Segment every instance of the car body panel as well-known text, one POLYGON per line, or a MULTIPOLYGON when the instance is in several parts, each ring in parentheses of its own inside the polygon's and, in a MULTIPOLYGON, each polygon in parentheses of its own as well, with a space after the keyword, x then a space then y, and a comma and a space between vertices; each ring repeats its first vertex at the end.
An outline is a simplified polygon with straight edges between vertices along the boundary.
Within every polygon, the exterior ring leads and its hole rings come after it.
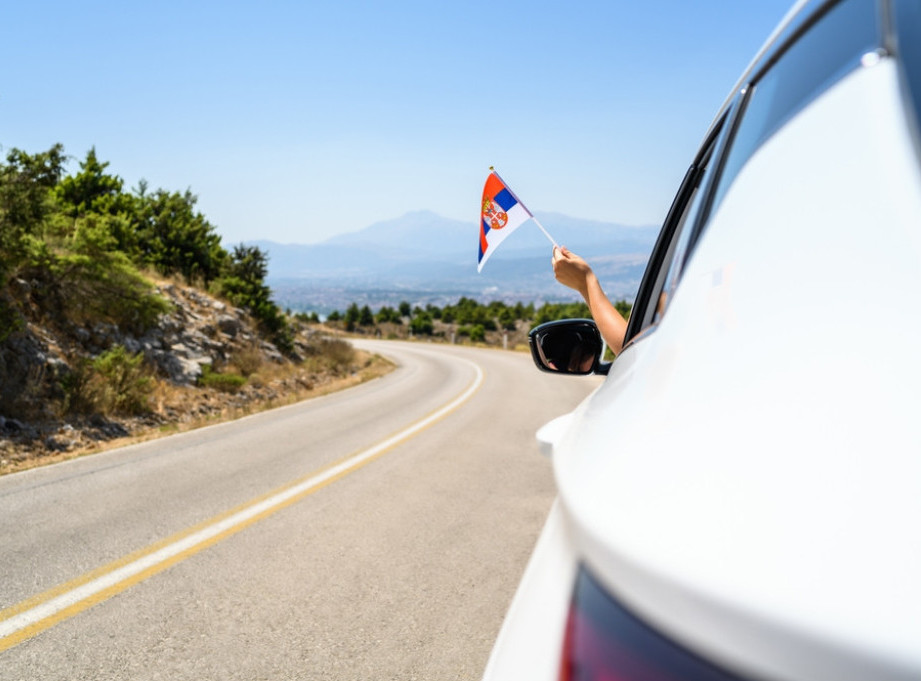
POLYGON ((560 665, 561 647, 577 564, 577 558, 558 502, 552 508, 503 624, 484 673, 484 679, 555 679, 560 665))
MULTIPOLYGON (((505 623, 484 678, 555 679, 572 575, 584 564, 611 594, 661 632, 742 676, 780 679, 921 679, 921 550, 916 524, 921 515, 921 324, 908 297, 921 288, 921 173, 896 59, 876 53, 811 102, 749 157, 709 220, 662 319, 623 350, 603 384, 578 409, 544 433, 543 449, 552 448, 559 497, 505 623)), ((772 38, 784 40, 790 32, 781 26, 772 38)))
MULTIPOLYGON (((920 353, 913 349, 921 333, 921 321, 906 308, 905 293, 921 287, 920 201, 918 170, 902 122, 890 119, 895 107, 879 105, 897 88, 893 63, 887 62, 855 73, 822 97, 752 157, 699 244, 673 302, 656 332, 624 353, 638 355, 628 368, 644 380, 616 381, 619 361, 585 410, 617 415, 615 419, 587 418, 555 456, 557 479, 564 505, 583 535, 579 544, 601 580, 664 629, 754 673, 802 679, 832 656, 808 657, 817 639, 868 659, 902 660, 905 668, 921 674, 921 552, 917 541, 905 541, 903 518, 921 518, 920 353), (879 154, 878 167, 848 167, 844 157, 836 177, 815 179, 816 168, 790 166, 802 156, 841 154, 841 137, 858 159, 879 154), (744 646, 749 639, 764 649, 766 636, 736 635, 747 621, 778 629, 774 645, 758 652, 744 646), (788 193, 783 202, 764 201, 762 187, 775 185, 777 167, 790 168, 788 193), (883 319, 879 348, 868 342, 868 310, 878 311, 883 319), (747 611, 706 623, 719 603, 745 604, 747 611), (854 260, 888 264, 870 278, 845 266, 854 260), (826 109, 853 113, 837 130, 828 130, 826 109), (633 564, 632 588, 624 588, 625 576, 611 547, 633 564), (867 233, 836 229, 852 223, 857 210, 867 233), (682 587, 697 603, 675 610, 682 587), (868 127, 877 133, 869 138, 855 133, 868 127), (826 263, 814 263, 815 253, 824 253, 826 263), (801 660, 792 650, 804 640, 801 660), (645 573, 651 584, 637 585, 645 573)), ((826 678, 866 678, 851 659, 843 669, 825 670, 826 678)), ((876 669, 874 678, 898 677, 897 670, 876 669)))

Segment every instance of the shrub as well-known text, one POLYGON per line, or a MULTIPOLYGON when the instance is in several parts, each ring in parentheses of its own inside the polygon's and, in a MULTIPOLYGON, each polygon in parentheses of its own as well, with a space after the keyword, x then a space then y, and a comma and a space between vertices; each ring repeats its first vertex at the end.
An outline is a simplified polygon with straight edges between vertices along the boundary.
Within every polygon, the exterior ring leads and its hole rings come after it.
POLYGON ((241 374, 245 377, 249 377, 259 371, 263 363, 263 358, 262 354, 257 346, 254 345, 243 349, 233 355, 231 359, 231 363, 237 370, 241 374))
POLYGON ((376 319, 377 323, 387 323, 402 324, 402 319, 398 311, 391 307, 387 306, 382 306, 378 312, 376 319))
POLYGON ((475 324, 473 325, 468 325, 460 326, 457 331, 458 335, 464 337, 468 337, 474 342, 485 342, 485 330, 482 324, 475 324))
POLYGON ((421 312, 413 317, 410 323, 410 327, 413 333, 417 335, 432 335, 434 329, 433 322, 428 313, 421 312))
POLYGON ((241 244, 235 247, 221 277, 216 283, 214 290, 235 305, 243 307, 256 319, 262 329, 282 352, 289 353, 293 351, 293 334, 284 314, 271 298, 271 291, 264 281, 268 271, 268 259, 266 253, 257 247, 241 244))
POLYGON ((74 234, 64 242, 70 252, 52 253, 43 242, 35 245, 29 258, 30 276, 41 284, 35 294, 42 308, 54 312, 56 317, 82 326, 102 319, 116 324, 119 328, 140 334, 156 324, 158 317, 169 310, 168 302, 156 294, 152 283, 143 277, 125 253, 118 251, 112 234, 113 224, 118 220, 97 216, 90 216, 74 222, 74 234))
POLYGON ((11 335, 24 327, 24 321, 22 316, 19 311, 9 298, 5 296, 0 296, 0 343, 2 343, 11 335))
POLYGON ((345 340, 333 338, 324 338, 317 342, 314 347, 314 355, 318 358, 331 370, 337 374, 342 374, 350 370, 355 358, 355 351, 352 345, 345 340))
POLYGON ((213 371, 210 365, 204 365, 202 368, 202 374, 198 381, 198 386, 212 388, 223 392, 232 393, 237 392, 241 387, 247 383, 247 378, 241 375, 233 373, 218 373, 213 371))
POLYGON ((198 198, 188 190, 183 193, 161 190, 138 197, 136 234, 142 259, 164 275, 181 274, 189 284, 202 280, 206 285, 218 278, 227 266, 229 255, 222 247, 216 230, 203 215, 194 209, 198 198))
POLYGON ((69 412, 112 414, 140 414, 149 411, 149 398, 154 388, 154 380, 144 363, 142 354, 131 354, 123 346, 117 345, 93 360, 83 362, 61 382, 65 394, 64 411, 69 412))
POLYGON ((143 363, 143 355, 139 353, 131 355, 123 346, 117 345, 94 360, 92 364, 94 370, 102 380, 101 391, 101 402, 104 409, 111 413, 119 413, 136 414, 148 411, 148 399, 154 387, 153 379, 143 363))

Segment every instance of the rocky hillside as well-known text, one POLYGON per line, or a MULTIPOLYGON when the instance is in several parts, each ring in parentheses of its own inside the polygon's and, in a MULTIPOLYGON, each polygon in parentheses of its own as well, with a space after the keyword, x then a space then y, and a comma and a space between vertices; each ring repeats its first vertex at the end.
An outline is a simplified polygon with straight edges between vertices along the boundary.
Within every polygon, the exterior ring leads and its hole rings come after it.
POLYGON ((46 460, 76 455, 117 439, 146 436, 229 418, 269 405, 287 403, 340 383, 356 382, 375 360, 358 355, 346 341, 332 339, 323 327, 303 325, 295 329, 293 351, 285 354, 259 334, 255 322, 242 310, 194 288, 170 282, 159 282, 155 290, 168 304, 168 311, 160 316, 156 324, 139 335, 102 321, 81 326, 28 306, 32 284, 24 280, 16 280, 16 296, 31 313, 22 328, 11 332, 0 346, 0 474, 46 460))

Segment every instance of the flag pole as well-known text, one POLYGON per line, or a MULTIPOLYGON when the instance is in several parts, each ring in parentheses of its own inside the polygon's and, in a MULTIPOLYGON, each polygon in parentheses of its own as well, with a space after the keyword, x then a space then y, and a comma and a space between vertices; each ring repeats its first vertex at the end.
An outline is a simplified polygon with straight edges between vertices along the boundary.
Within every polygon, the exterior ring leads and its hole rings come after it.
POLYGON ((536 225, 540 228, 543 233, 551 243, 555 249, 559 247, 559 246, 553 238, 547 231, 536 217, 532 215, 532 219, 536 225))

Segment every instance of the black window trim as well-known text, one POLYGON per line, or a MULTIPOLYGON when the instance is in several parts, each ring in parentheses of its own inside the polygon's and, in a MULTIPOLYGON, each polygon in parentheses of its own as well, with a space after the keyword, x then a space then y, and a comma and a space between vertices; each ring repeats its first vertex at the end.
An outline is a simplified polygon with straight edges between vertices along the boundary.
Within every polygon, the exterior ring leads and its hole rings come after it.
POLYGON ((692 230, 682 265, 683 270, 692 254, 710 216, 716 191, 728 154, 731 149, 741 119, 745 112, 752 89, 750 85, 746 84, 739 91, 725 123, 726 130, 714 151, 714 158, 711 171, 705 179, 705 183, 701 188, 701 198, 702 204, 693 224, 687 227, 692 230))
POLYGON ((680 212, 679 208, 684 206, 691 193, 697 177, 698 166, 695 161, 688 169, 670 208, 653 248, 645 270, 634 302, 625 335, 624 349, 634 341, 647 326, 646 321, 656 278, 663 265, 664 257, 672 240, 674 231, 678 221, 676 217, 680 212))
MULTIPOLYGON (((841 0, 814 0, 806 3, 788 25, 777 35, 771 48, 766 51, 750 66, 742 80, 721 110, 718 122, 712 126, 694 161, 688 170, 670 207, 642 278, 625 335, 624 349, 656 328, 657 324, 651 323, 650 305, 654 306, 655 290, 666 255, 675 236, 675 230, 693 190, 697 179, 700 161, 715 139, 716 143, 708 172, 704 176, 700 190, 702 203, 693 223, 685 228, 692 230, 681 267, 685 267, 710 219, 716 190, 737 130, 755 86, 778 61, 841 0)), ((878 44, 887 52, 891 52, 891 45, 896 41, 890 35, 894 29, 898 39, 906 39, 902 36, 907 33, 912 39, 921 40, 921 27, 891 29, 890 4, 897 16, 899 6, 911 0, 875 0, 877 20, 880 31, 878 44)), ((916 143, 916 149, 921 163, 921 121, 915 116, 921 116, 921 92, 919 96, 919 111, 906 111, 916 143)), ((903 86, 906 91, 906 107, 912 107, 908 78, 903 76, 903 86)), ((905 65, 900 65, 903 75, 905 65)))
MULTIPOLYGON (((711 165, 724 144, 717 139, 726 129, 727 120, 734 112, 732 105, 719 121, 711 127, 710 131, 686 173, 673 200, 651 253, 650 258, 641 281, 625 335, 624 348, 645 333, 652 325, 648 322, 651 318, 650 311, 655 307, 655 289, 665 258, 674 239, 677 226, 705 167, 701 169, 701 164, 710 148, 715 145, 712 154, 711 165)), ((686 229, 692 229, 695 225, 687 225, 686 229)), ((701 189, 709 190, 709 184, 701 189)))
POLYGON ((905 13, 918 9, 912 6, 912 0, 880 0, 883 7, 882 23, 885 34, 883 43, 886 50, 896 58, 903 104, 910 135, 913 141, 916 155, 921 164, 921 85, 921 61, 917 57, 911 61, 906 59, 901 45, 916 46, 921 44, 921 26, 905 18, 905 13))
MULTIPOLYGON (((843 0, 816 0, 805 4, 799 13, 789 25, 777 36, 771 49, 764 54, 751 68, 741 88, 755 83, 780 60, 793 44, 797 42, 836 5, 843 0)), ((887 0, 876 0, 878 15, 880 11, 880 3, 887 0)))
MULTIPOLYGON (((707 178, 706 186, 702 187, 704 203, 698 213, 684 258, 682 269, 692 254, 699 239, 710 219, 717 188, 728 156, 727 152, 731 151, 734 139, 751 97, 759 81, 781 60, 791 47, 818 23, 835 6, 843 0, 817 0, 809 11, 804 10, 779 38, 775 48, 766 54, 762 58, 750 71, 748 78, 740 85, 733 110, 727 123, 727 132, 717 150, 717 164, 707 178)), ((886 13, 883 6, 888 0, 875 0, 880 34, 878 38, 879 45, 887 45, 886 32, 886 13)))

